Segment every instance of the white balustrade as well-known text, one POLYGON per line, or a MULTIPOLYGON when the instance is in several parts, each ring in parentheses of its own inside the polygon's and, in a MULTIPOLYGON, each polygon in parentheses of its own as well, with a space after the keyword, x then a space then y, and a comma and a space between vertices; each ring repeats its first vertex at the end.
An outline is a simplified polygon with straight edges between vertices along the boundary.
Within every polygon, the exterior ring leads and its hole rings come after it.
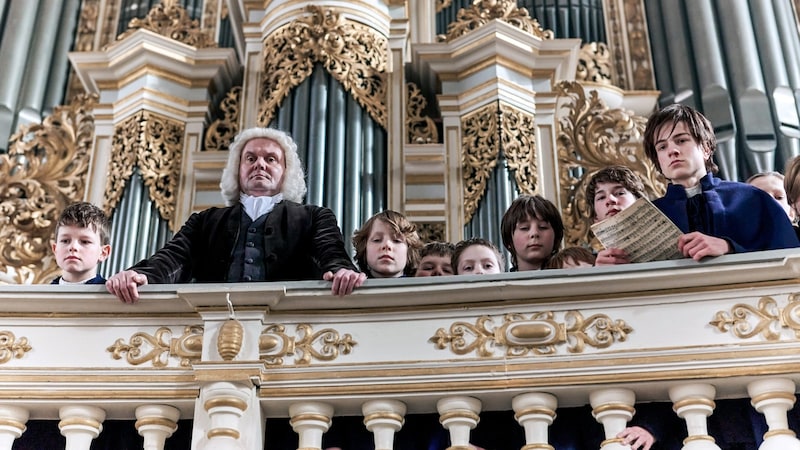
POLYGON ((334 407, 326 403, 318 402, 301 402, 290 405, 289 410, 290 418, 290 423, 294 430, 299 436, 299 441, 298 450, 319 450, 322 446, 322 436, 330 427, 334 411, 334 407))
POLYGON ((241 425, 241 418, 247 408, 250 390, 236 383, 218 382, 206 386, 202 392, 203 406, 208 414, 210 425, 205 437, 206 441, 202 448, 207 449, 232 450, 244 448, 239 440, 242 434, 241 425))
POLYGON ((769 429, 763 437, 763 441, 758 450, 800 450, 800 442, 793 431, 788 428, 787 411, 791 409, 796 401, 795 392, 796 385, 791 379, 781 378, 767 378, 749 383, 747 387, 748 393, 751 398, 751 403, 757 411, 765 416, 769 429))
POLYGON ((512 400, 512 407, 515 413, 515 418, 525 431, 525 436, 526 444, 521 450, 553 450, 553 447, 549 444, 548 433, 548 428, 553 422, 556 416, 557 398, 550 394, 533 392, 516 396, 512 400))
POLYGON ((8 405, 0 405, 0 450, 11 450, 14 440, 22 435, 26 429, 26 423, 29 417, 29 413, 27 409, 21 407, 8 405))
POLYGON ((61 407, 59 411, 60 421, 58 425, 61 433, 66 439, 66 443, 65 450, 89 450, 92 440, 98 436, 102 430, 102 423, 105 419, 106 415, 104 410, 95 406, 73 405, 61 407))
POLYGON ((707 417, 711 415, 716 405, 714 401, 716 390, 713 385, 701 383, 691 383, 673 387, 669 391, 670 398, 673 403, 673 408, 679 417, 685 420, 687 424, 688 437, 683 442, 682 450, 721 450, 716 444, 715 439, 708 434, 707 427, 707 417))
POLYGON ((627 427, 627 423, 633 417, 635 410, 633 406, 635 402, 635 394, 632 390, 612 388, 594 391, 590 395, 590 403, 593 409, 592 412, 593 417, 604 426, 605 440, 601 443, 600 450, 629 450, 631 446, 623 444, 623 439, 616 436, 627 427))
POLYGON ((135 425, 138 432, 144 439, 143 450, 163 450, 165 444, 165 440, 177 430, 177 422, 180 416, 180 412, 178 409, 168 405, 144 405, 136 408, 135 413, 136 420, 135 425))
POLYGON ((406 405, 400 401, 392 400, 373 400, 364 403, 362 406, 362 412, 364 416, 364 423, 367 429, 374 434, 375 450, 392 450, 394 446, 394 434, 402 428, 406 411, 406 405))
POLYGON ((448 430, 450 435, 451 445, 447 450, 466 450, 470 448, 470 431, 476 427, 480 419, 479 415, 482 407, 481 401, 477 398, 464 396, 454 396, 441 399, 437 402, 437 409, 440 415, 440 422, 444 428, 448 430))

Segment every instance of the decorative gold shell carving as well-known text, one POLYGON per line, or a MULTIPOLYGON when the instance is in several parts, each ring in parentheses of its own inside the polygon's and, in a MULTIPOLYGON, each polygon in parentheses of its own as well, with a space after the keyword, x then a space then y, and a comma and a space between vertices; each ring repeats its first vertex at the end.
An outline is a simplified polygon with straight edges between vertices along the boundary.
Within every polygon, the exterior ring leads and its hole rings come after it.
POLYGON ((295 337, 287 336, 284 325, 272 324, 263 330, 259 338, 259 346, 260 356, 269 366, 282 365, 286 356, 295 356, 300 352, 300 356, 295 358, 295 364, 302 365, 309 365, 312 359, 320 361, 333 361, 341 354, 346 355, 352 351, 353 346, 357 345, 350 334, 341 335, 338 331, 331 328, 327 328, 314 332, 310 324, 299 324, 296 328, 297 333, 295 337))
POLYGON ((494 355, 496 347, 505 347, 505 356, 512 357, 526 356, 530 353, 536 355, 547 355, 556 354, 558 346, 567 344, 567 351, 571 353, 582 353, 587 345, 598 349, 607 348, 615 342, 623 342, 634 329, 621 319, 614 320, 604 314, 595 314, 585 319, 579 311, 569 311, 565 313, 566 324, 555 320, 553 311, 532 313, 528 318, 521 314, 506 314, 503 318, 503 324, 498 327, 493 326, 494 320, 488 316, 480 316, 474 324, 466 322, 455 322, 447 330, 441 328, 428 340, 441 350, 448 348, 456 355, 464 355, 474 352, 480 357, 490 357, 494 355))
POLYGON ((0 364, 4 364, 8 362, 13 358, 21 359, 27 352, 32 351, 32 347, 30 346, 26 337, 20 337, 18 340, 13 333, 9 331, 0 331, 0 364))
POLYGON ((420 240, 424 243, 435 242, 446 242, 446 235, 445 224, 440 222, 434 223, 425 223, 415 222, 420 240))
POLYGON ((561 110, 557 143, 560 173, 562 216, 564 220, 566 245, 582 245, 591 241, 590 234, 591 219, 586 196, 586 186, 590 178, 598 171, 611 165, 624 165, 636 172, 643 181, 648 195, 653 198, 661 196, 665 190, 665 180, 655 169, 644 154, 642 139, 646 118, 634 115, 628 111, 620 109, 609 109, 599 97, 597 91, 592 90, 587 98, 582 84, 575 82, 561 82, 556 87, 559 97, 561 110))
POLYGON ((784 308, 779 307, 776 300, 770 296, 760 297, 756 307, 745 303, 740 303, 733 306, 730 311, 718 311, 709 323, 720 331, 725 332, 731 331, 735 336, 741 339, 748 339, 759 334, 768 341, 776 341, 780 340, 782 328, 788 328, 794 331, 795 338, 800 338, 800 294, 796 293, 788 296, 788 303, 784 308))
POLYGON ((196 48, 206 48, 217 47, 217 43, 205 30, 201 29, 198 21, 190 19, 187 11, 176 1, 165 1, 154 6, 144 19, 134 18, 128 23, 128 29, 117 37, 117 41, 125 39, 139 29, 145 29, 196 48))
POLYGON ((206 131, 204 143, 204 150, 209 151, 219 151, 228 150, 228 146, 239 131, 239 122, 242 87, 238 86, 231 89, 220 103, 219 108, 222 111, 223 117, 215 120, 211 123, 206 131))
POLYGON ((417 144, 422 144, 439 143, 438 129, 435 122, 429 117, 423 115, 424 110, 427 105, 427 101, 419 88, 413 83, 407 83, 407 119, 406 119, 408 138, 408 143, 417 144))
POLYGON ((270 35, 264 42, 264 67, 262 72, 261 91, 258 119, 259 126, 267 126, 272 120, 276 110, 292 88, 298 86, 313 72, 315 63, 320 63, 357 101, 384 130, 388 123, 386 99, 388 41, 385 37, 366 26, 347 20, 332 9, 325 9, 316 5, 307 5, 310 15, 283 26, 270 35))
POLYGON ((69 204, 84 198, 85 182, 94 134, 94 118, 91 112, 97 97, 82 95, 71 105, 56 107, 52 115, 45 118, 42 123, 22 126, 10 139, 8 152, 0 155, 0 282, 18 284, 40 283, 50 280, 60 272, 52 256, 50 244, 60 212, 69 204))
POLYGON ((456 21, 448 25, 447 33, 443 36, 439 35, 439 40, 450 41, 485 25, 495 19, 500 20, 542 39, 553 39, 555 34, 550 30, 543 30, 538 21, 530 16, 527 9, 518 7, 516 0, 477 0, 470 7, 459 10, 456 21))
POLYGON ((108 180, 105 192, 105 212, 110 215, 121 199, 126 184, 133 172, 134 164, 138 165, 145 184, 149 189, 149 196, 156 204, 162 218, 167 220, 171 229, 177 231, 175 212, 180 174, 185 124, 167 118, 148 111, 139 111, 116 127, 112 141, 112 150, 108 180))
POLYGON ((588 82, 611 85, 612 81, 611 55, 606 44, 601 42, 593 42, 582 45, 579 54, 578 66, 576 72, 576 81, 583 82, 588 82))
POLYGON ((168 365, 170 357, 180 358, 180 367, 189 367, 192 363, 201 360, 203 327, 198 325, 185 326, 182 336, 172 339, 172 330, 167 327, 160 327, 153 335, 143 332, 134 333, 129 340, 129 343, 125 343, 123 338, 117 339, 113 345, 109 346, 106 350, 112 354, 112 358, 116 360, 122 359, 124 353, 128 363, 132 365, 139 365, 150 361, 155 368, 162 368, 168 365))

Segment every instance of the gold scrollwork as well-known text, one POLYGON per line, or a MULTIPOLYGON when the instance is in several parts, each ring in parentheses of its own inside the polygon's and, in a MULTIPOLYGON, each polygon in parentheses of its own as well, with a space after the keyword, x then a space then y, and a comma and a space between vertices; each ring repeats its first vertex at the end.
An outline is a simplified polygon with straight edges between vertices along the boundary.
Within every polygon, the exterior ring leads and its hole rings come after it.
POLYGON ((339 354, 346 355, 352 351, 353 346, 357 345, 350 334, 341 335, 337 330, 327 328, 314 332, 310 324, 300 324, 296 326, 297 335, 293 337, 286 335, 284 325, 272 324, 262 331, 259 340, 260 357, 269 365, 282 365, 286 356, 296 356, 299 352, 300 356, 295 358, 295 364, 304 365, 309 365, 312 359, 323 361, 331 361, 337 359, 339 354))
POLYGON ((86 178, 94 134, 94 118, 91 112, 97 96, 81 95, 70 105, 56 107, 52 115, 45 118, 42 123, 21 126, 10 139, 8 152, 0 155, 0 282, 19 284, 40 283, 51 279, 58 274, 59 270, 54 261, 50 245, 58 216, 67 205, 83 198, 86 178))
POLYGON ((105 212, 110 215, 121 199, 125 185, 132 175, 134 163, 138 164, 144 183, 149 189, 149 196, 155 203, 162 218, 167 220, 171 229, 177 231, 175 211, 177 200, 177 192, 180 175, 184 129, 184 124, 148 111, 139 111, 116 127, 112 141, 112 152, 108 180, 105 192, 105 212))
POLYGON ((0 365, 8 362, 13 358, 19 359, 32 349, 26 337, 20 337, 18 340, 13 333, 9 331, 0 331, 0 365))
POLYGON ((596 172, 611 165, 625 165, 640 176, 650 197, 659 197, 665 190, 664 179, 649 162, 644 153, 642 137, 647 119, 621 109, 609 109, 593 89, 587 99, 583 85, 576 82, 561 82, 556 87, 561 103, 560 107, 565 113, 560 117, 557 143, 560 173, 562 213, 565 227, 565 240, 567 245, 581 245, 591 241, 590 226, 593 221, 590 216, 586 188, 587 183, 596 172))
POLYGON ((386 99, 388 40, 371 29, 352 21, 347 21, 340 14, 316 5, 307 5, 307 11, 312 15, 297 20, 278 29, 264 41, 264 63, 258 121, 261 126, 266 126, 271 122, 276 110, 292 88, 302 83, 313 71, 315 63, 320 63, 356 100, 370 115, 373 119, 385 129, 388 123, 386 99))
POLYGON ((242 87, 238 86, 231 89, 220 103, 219 108, 222 113, 223 117, 215 120, 211 123, 206 131, 204 143, 204 150, 209 151, 220 151, 227 150, 229 145, 239 130, 239 122, 242 87))
MULTIPOLYGON (((714 319, 708 323, 722 332, 732 331, 735 336, 741 339, 750 338, 760 333, 765 340, 772 341, 780 340, 780 330, 782 325, 787 325, 784 321, 784 314, 789 320, 791 325, 800 325, 793 317, 793 312, 800 304, 797 303, 797 294, 793 294, 790 298, 790 303, 786 309, 786 314, 779 308, 774 298, 767 296, 761 297, 755 307, 744 303, 740 303, 733 306, 730 311, 719 311, 715 314, 714 319)), ((796 335, 800 330, 800 326, 794 327, 796 335)))
POLYGON ((144 19, 134 18, 128 23, 128 29, 117 37, 117 41, 125 39, 138 29, 144 29, 152 31, 158 34, 197 48, 206 48, 217 47, 217 43, 210 36, 206 30, 201 29, 199 22, 190 18, 186 10, 177 1, 165 1, 154 6, 144 19))
POLYGON ((447 31, 444 36, 439 36, 439 40, 450 41, 485 25, 495 19, 500 20, 542 39, 554 39, 554 33, 550 30, 543 30, 538 21, 530 16, 527 9, 518 7, 516 0, 479 0, 469 7, 459 10, 456 21, 448 25, 447 31))
POLYGON ((578 65, 576 73, 576 81, 583 82, 588 82, 611 85, 612 83, 612 75, 611 58, 609 50, 606 44, 601 42, 591 42, 583 45, 580 50, 579 55, 578 65))
POLYGON ((620 319, 614 320, 603 314, 595 314, 585 319, 581 313, 577 311, 568 311, 565 316, 566 320, 573 322, 567 328, 567 335, 569 344, 567 349, 571 353, 582 353, 586 345, 596 348, 608 348, 613 342, 624 342, 633 330, 625 321, 620 319))
POLYGON ((514 175, 519 191, 524 194, 533 195, 538 191, 537 187, 538 181, 537 170, 534 116, 530 114, 506 104, 500 103, 500 115, 501 131, 500 135, 502 152, 506 158, 507 165, 514 175))
POLYGON ((446 8, 450 7, 452 3, 452 0, 437 0, 435 10, 438 13, 445 9, 446 8))
POLYGON ((407 85, 407 119, 406 119, 408 138, 408 143, 421 144, 439 143, 438 129, 435 122, 429 117, 423 115, 424 110, 427 105, 427 101, 419 88, 413 83, 409 82, 407 85))
POLYGON ((446 235, 445 224, 440 222, 438 223, 433 223, 427 222, 425 223, 415 222, 420 240, 424 243, 435 242, 446 242, 446 235))
POLYGON ((464 188, 464 198, 465 224, 469 222, 476 211, 479 203, 485 192, 489 178, 497 163, 498 156, 500 151, 499 118, 500 111, 497 103, 491 103, 462 118, 461 129, 462 164, 464 188))
POLYGON ((122 359, 124 353, 126 360, 130 365, 139 365, 150 361, 154 367, 161 368, 168 366, 170 356, 180 358, 180 367, 187 367, 201 359, 203 327, 198 325, 185 326, 182 336, 172 339, 172 330, 167 327, 159 327, 153 335, 143 332, 134 333, 129 340, 129 343, 125 343, 123 338, 117 339, 113 345, 109 346, 106 350, 112 354, 112 358, 116 360, 122 359))
POLYGON ((442 350, 449 347, 451 352, 457 355, 464 355, 475 351, 480 357, 488 357, 494 355, 493 345, 496 340, 494 329, 489 327, 494 323, 489 316, 482 316, 477 319, 475 324, 471 324, 467 322, 456 322, 450 325, 449 330, 440 327, 428 341, 434 344, 438 350, 442 350))

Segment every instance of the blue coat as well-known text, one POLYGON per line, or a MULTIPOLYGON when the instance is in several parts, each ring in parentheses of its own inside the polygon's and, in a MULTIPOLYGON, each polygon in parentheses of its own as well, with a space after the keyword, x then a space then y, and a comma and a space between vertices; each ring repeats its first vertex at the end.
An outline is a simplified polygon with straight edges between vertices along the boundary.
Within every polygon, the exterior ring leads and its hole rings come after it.
MULTIPOLYGON (((106 280, 107 279, 103 278, 99 273, 95 277, 85 282, 84 284, 105 284, 106 280)), ((51 284, 59 284, 62 277, 60 276, 52 280, 51 284)))

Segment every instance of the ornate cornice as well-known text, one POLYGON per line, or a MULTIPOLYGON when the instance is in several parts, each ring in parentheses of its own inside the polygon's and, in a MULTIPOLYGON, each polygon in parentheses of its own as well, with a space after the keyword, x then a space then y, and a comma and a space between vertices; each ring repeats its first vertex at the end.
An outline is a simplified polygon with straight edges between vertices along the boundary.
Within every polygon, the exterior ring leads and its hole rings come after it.
POLYGON ((154 334, 143 332, 134 333, 127 342, 122 338, 117 339, 112 345, 105 349, 112 354, 112 358, 116 360, 122 359, 124 354, 127 362, 131 365, 139 365, 149 362, 156 368, 168 367, 170 357, 180 358, 180 367, 187 368, 194 362, 200 361, 201 357, 204 330, 202 326, 194 325, 185 327, 182 335, 173 338, 171 329, 167 327, 159 327, 154 334))
POLYGON ((762 297, 758 300, 757 306, 741 303, 735 305, 728 311, 718 311, 713 320, 708 323, 722 332, 731 331, 733 335, 741 339, 748 339, 759 334, 768 341, 776 341, 780 340, 782 329, 789 329, 793 331, 796 338, 800 338, 800 292, 789 295, 788 304, 784 307, 779 307, 777 301, 773 298, 768 296, 762 297))
POLYGON ((216 151, 227 150, 229 145, 239 130, 239 122, 242 87, 238 86, 231 89, 220 103, 219 108, 222 113, 222 118, 213 121, 209 126, 206 131, 204 143, 204 150, 209 151, 216 151))
POLYGON ((153 7, 144 19, 134 18, 128 23, 128 29, 117 37, 118 41, 124 39, 140 28, 152 31, 158 34, 197 48, 206 48, 217 47, 216 41, 207 34, 206 30, 201 29, 198 21, 190 19, 186 10, 177 1, 165 1, 153 7))
POLYGON ((527 9, 518 7, 516 0, 479 0, 469 7, 459 10, 456 21, 448 25, 447 34, 438 38, 445 41, 450 41, 485 25, 493 20, 500 20, 542 39, 553 39, 554 35, 551 30, 543 30, 538 21, 530 16, 527 9))
POLYGON ((435 122, 431 118, 424 115, 424 111, 427 105, 427 100, 424 96, 419 88, 413 83, 407 83, 407 117, 406 121, 408 137, 408 143, 417 144, 422 144, 439 143, 438 129, 435 122))
POLYGON ((264 40, 264 65, 261 83, 261 96, 257 123, 265 127, 271 122, 278 107, 292 89, 302 83, 312 73, 316 63, 320 63, 356 100, 370 115, 373 119, 385 129, 388 123, 386 97, 388 44, 386 38, 368 27, 352 21, 348 21, 335 10, 309 4, 306 8, 310 15, 283 26, 264 40))
POLYGON ((309 365, 312 359, 320 361, 333 361, 341 354, 346 355, 351 353, 353 347, 357 344, 349 333, 342 335, 336 330, 328 327, 315 332, 310 324, 299 324, 296 328, 296 336, 292 337, 285 333, 285 326, 273 323, 263 330, 259 338, 259 344, 260 358, 265 361, 267 365, 274 366, 283 365, 285 356, 296 356, 294 364, 303 365, 309 365))

